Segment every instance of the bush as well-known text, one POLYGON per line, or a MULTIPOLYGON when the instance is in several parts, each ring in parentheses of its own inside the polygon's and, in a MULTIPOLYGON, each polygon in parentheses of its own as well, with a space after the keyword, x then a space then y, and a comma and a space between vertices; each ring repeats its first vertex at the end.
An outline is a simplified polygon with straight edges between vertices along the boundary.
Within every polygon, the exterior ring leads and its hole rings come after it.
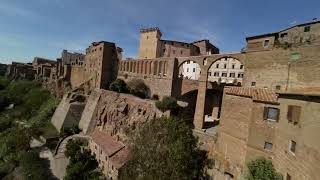
POLYGON ((152 100, 159 100, 159 96, 157 94, 153 94, 152 96, 152 100))
POLYGON ((197 139, 193 136, 191 128, 183 120, 170 118, 158 118, 142 124, 130 138, 129 149, 130 150, 128 160, 120 172, 120 179, 126 180, 137 179, 155 179, 159 180, 174 179, 204 179, 204 168, 207 162, 206 153, 197 147, 197 139))
POLYGON ((21 166, 23 171, 24 179, 29 180, 39 180, 48 179, 48 177, 50 174, 49 170, 43 160, 40 158, 38 153, 34 152, 26 152, 21 154, 20 163, 21 166))
POLYGON ((250 180, 258 180, 256 179, 263 180, 281 180, 282 178, 282 176, 278 173, 276 171, 273 166, 272 162, 269 160, 264 159, 266 158, 259 158, 248 163, 247 165, 249 170, 249 174, 247 178, 250 180))
POLYGON ((139 79, 134 79, 128 82, 128 88, 130 92, 130 93, 141 98, 148 98, 150 94, 150 90, 148 86, 145 84, 143 80, 139 79))
POLYGON ((111 83, 109 87, 109 88, 111 91, 115 91, 121 93, 127 92, 127 84, 121 79, 117 79, 111 83))
POLYGON ((100 175, 100 173, 96 171, 97 167, 98 167, 98 163, 93 155, 91 155, 91 151, 90 150, 82 149, 81 147, 86 145, 87 143, 86 141, 82 140, 69 140, 66 147, 65 155, 70 158, 70 161, 68 167, 67 165, 66 175, 64 178, 65 180, 84 179, 98 179, 100 175))
POLYGON ((168 110, 174 110, 178 108, 179 107, 177 103, 176 99, 170 96, 164 96, 162 100, 163 101, 156 101, 155 105, 156 105, 157 108, 163 112, 167 111, 168 110))

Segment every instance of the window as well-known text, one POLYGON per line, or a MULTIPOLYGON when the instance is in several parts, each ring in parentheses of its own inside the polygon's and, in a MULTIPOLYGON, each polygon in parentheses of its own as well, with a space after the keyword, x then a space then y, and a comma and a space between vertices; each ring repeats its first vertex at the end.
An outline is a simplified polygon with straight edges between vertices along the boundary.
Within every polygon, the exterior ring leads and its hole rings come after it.
POLYGON ((216 64, 216 68, 219 68, 219 64, 216 64))
POLYGON ((304 28, 304 32, 309 32, 311 28, 310 26, 305 26, 304 28))
POLYGON ((286 176, 286 180, 291 180, 291 177, 287 172, 286 176))
POLYGON ((265 150, 272 151, 273 144, 269 142, 265 142, 264 147, 265 150))
POLYGON ((224 64, 224 69, 228 68, 227 67, 227 64, 224 64))
POLYGON ((278 121, 279 117, 279 110, 278 108, 268 107, 264 107, 264 120, 273 121, 278 121))
POLYGON ((235 69, 235 65, 233 63, 232 68, 233 69, 235 69))
POLYGON ((240 69, 243 69, 243 65, 240 65, 240 69))
POLYGON ((163 49, 163 53, 165 53, 165 49, 163 49))
POLYGON ((276 85, 276 90, 281 90, 281 86, 280 85, 276 85))
POLYGON ((187 68, 187 72, 189 72, 189 68, 187 68))
POLYGON ((267 40, 264 40, 263 45, 264 48, 267 48, 269 46, 269 42, 271 41, 267 40))
POLYGON ((252 82, 251 85, 252 86, 256 86, 256 82, 252 82))
POLYGON ((146 40, 147 39, 150 37, 146 36, 146 40))
POLYGON ((223 72, 222 75, 222 77, 227 77, 227 73, 223 72))
POLYGON ((279 37, 284 38, 288 36, 288 33, 283 33, 279 35, 281 36, 279 37))
POLYGON ((190 61, 188 59, 187 64, 190 64, 190 61))
POLYGON ((299 123, 301 111, 301 107, 300 106, 290 105, 288 107, 287 118, 289 123, 293 123, 295 125, 299 123))
POLYGON ((235 73, 231 73, 230 72, 229 77, 233 77, 234 78, 235 77, 235 73))
POLYGON ((238 76, 238 78, 243 78, 243 73, 239 73, 238 76))
POLYGON ((296 142, 292 140, 290 142, 290 152, 295 153, 296 149, 296 142))
POLYGON ((214 76, 219 76, 219 72, 214 72, 214 76))
POLYGON ((211 76, 211 72, 208 72, 208 76, 211 76))
POLYGON ((177 51, 173 50, 172 53, 175 54, 176 52, 177 51))
POLYGON ((193 72, 195 72, 195 68, 193 68, 193 72))

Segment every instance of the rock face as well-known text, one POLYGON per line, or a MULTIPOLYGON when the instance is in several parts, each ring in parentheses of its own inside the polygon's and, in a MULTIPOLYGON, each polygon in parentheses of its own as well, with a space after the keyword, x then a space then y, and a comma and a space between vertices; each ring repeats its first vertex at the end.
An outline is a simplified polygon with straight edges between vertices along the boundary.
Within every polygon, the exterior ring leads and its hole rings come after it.
POLYGON ((80 122, 80 126, 86 134, 89 134, 95 129, 91 127, 97 128, 103 131, 112 136, 116 136, 118 140, 125 141, 127 138, 127 134, 130 130, 134 130, 138 123, 142 123, 162 115, 160 111, 154 106, 154 101, 142 99, 128 94, 122 94, 110 91, 104 90, 95 90, 90 96, 86 106, 80 122))

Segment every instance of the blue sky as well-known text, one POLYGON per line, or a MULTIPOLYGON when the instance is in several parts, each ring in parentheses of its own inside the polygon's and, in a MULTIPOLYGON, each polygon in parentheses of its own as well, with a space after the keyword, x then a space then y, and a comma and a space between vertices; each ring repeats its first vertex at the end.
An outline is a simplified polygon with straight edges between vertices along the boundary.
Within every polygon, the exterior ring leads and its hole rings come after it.
POLYGON ((316 17, 320 19, 320 0, 314 0, 211 0, 85 0, 1 0, 0 5, 0 63, 9 63, 15 61, 30 62, 36 56, 54 59, 59 57, 63 49, 82 52, 93 41, 98 41, 102 40, 114 42, 119 46, 123 48, 125 57, 136 57, 139 43, 139 29, 146 27, 159 27, 163 34, 163 39, 169 39, 189 42, 206 38, 219 47, 222 52, 239 51, 245 46, 245 37, 279 30, 291 26, 294 22, 299 23, 311 20, 316 17))

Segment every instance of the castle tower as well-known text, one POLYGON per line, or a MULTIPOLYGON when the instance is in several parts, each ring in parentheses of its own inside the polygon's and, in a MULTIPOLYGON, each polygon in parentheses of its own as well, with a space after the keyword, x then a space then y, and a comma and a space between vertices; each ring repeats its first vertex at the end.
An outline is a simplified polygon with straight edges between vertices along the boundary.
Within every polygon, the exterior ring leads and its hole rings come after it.
POLYGON ((158 29, 160 28, 149 28, 147 29, 141 29, 140 32, 140 40, 139 55, 139 59, 150 59, 160 57, 160 39, 162 35, 160 30, 158 29))
POLYGON ((107 89, 109 87, 110 83, 116 79, 118 70, 118 63, 119 61, 116 47, 114 43, 103 41, 99 42, 93 42, 91 46, 90 47, 86 49, 85 64, 85 76, 86 82, 90 82, 91 88, 107 89))

